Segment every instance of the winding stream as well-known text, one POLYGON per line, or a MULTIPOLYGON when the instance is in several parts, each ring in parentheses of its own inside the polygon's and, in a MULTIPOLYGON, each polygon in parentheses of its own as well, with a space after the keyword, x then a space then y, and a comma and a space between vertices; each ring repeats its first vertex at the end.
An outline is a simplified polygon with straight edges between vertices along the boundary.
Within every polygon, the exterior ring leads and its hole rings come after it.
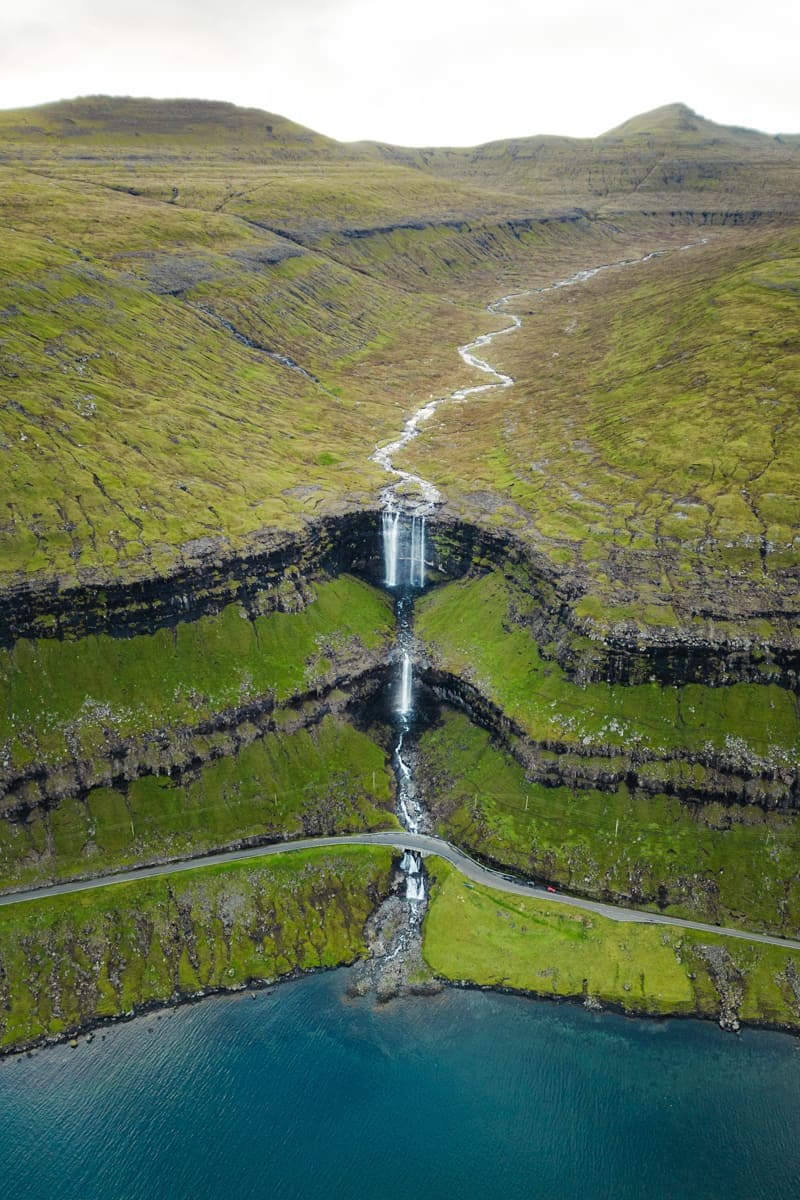
MULTIPOLYGON (((416 410, 405 422, 400 436, 390 443, 377 447, 369 458, 396 479, 380 493, 385 516, 394 519, 402 514, 428 515, 443 501, 440 493, 433 483, 417 474, 394 466, 394 458, 419 434, 421 425, 428 421, 441 405, 453 401, 463 402, 471 396, 487 391, 514 386, 514 379, 496 369, 475 352, 493 344, 495 340, 520 328, 523 319, 517 314, 506 312, 510 323, 498 330, 488 332, 458 348, 458 353, 465 364, 492 378, 490 382, 460 388, 445 396, 433 399, 416 410), (419 489, 420 500, 397 494, 403 485, 419 489)), ((546 286, 527 289, 504 295, 487 306, 486 313, 499 316, 511 301, 527 296, 544 294, 584 282, 607 270, 644 263, 667 254, 668 250, 657 250, 635 259, 624 259, 582 270, 546 286)), ((704 239, 682 246, 682 250, 706 243, 704 239)))
MULTIPOLYGON (((489 315, 506 315, 510 322, 498 330, 490 331, 457 348, 463 363, 489 377, 489 382, 462 387, 445 396, 434 399, 417 409, 405 422, 399 438, 375 449, 370 458, 394 478, 380 493, 383 509, 380 534, 384 568, 384 586, 394 594, 397 629, 397 679, 392 710, 396 740, 393 750, 393 762, 398 788, 397 813, 405 829, 414 835, 428 830, 425 811, 404 746, 414 722, 414 661, 413 612, 415 592, 423 589, 426 582, 426 520, 444 500, 434 484, 416 473, 395 466, 394 459, 419 434, 421 426, 444 404, 452 401, 463 402, 477 394, 513 386, 514 378, 497 370, 478 354, 498 338, 517 331, 522 323, 521 315, 505 311, 511 302, 524 296, 539 295, 582 283, 607 270, 643 263, 666 254, 667 250, 658 250, 636 259, 625 259, 584 269, 546 286, 507 294, 486 306, 489 315)), ((407 897, 424 900, 424 893, 408 874, 407 897)))

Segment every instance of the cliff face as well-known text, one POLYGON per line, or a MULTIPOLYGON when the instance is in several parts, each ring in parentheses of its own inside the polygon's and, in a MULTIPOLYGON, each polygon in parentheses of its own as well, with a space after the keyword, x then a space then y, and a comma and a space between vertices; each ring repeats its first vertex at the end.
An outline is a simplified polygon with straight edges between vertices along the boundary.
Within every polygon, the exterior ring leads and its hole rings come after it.
POLYGON ((674 747, 660 753, 643 744, 628 746, 585 738, 571 742, 555 739, 532 740, 525 730, 463 678, 430 667, 423 670, 422 679, 441 702, 460 709, 484 729, 521 765, 529 782, 549 788, 596 789, 615 793, 622 785, 634 793, 674 796, 685 803, 754 804, 763 809, 800 809, 800 782, 797 765, 787 754, 771 759, 747 754, 745 746, 716 749, 711 743, 701 750, 674 747))
MULTIPOLYGON (((782 613, 751 612, 736 593, 705 594, 702 607, 686 605, 686 620, 671 626, 649 625, 641 620, 607 626, 575 612, 577 602, 589 592, 590 582, 575 561, 560 565, 519 536, 448 516, 446 509, 429 526, 429 567, 432 580, 459 579, 469 572, 497 569, 521 580, 533 601, 527 618, 531 634, 574 677, 587 681, 688 683, 773 682, 792 688, 800 677, 800 651, 794 629, 796 613, 792 607, 794 569, 787 566, 785 580, 775 579, 788 600, 782 613), (765 641, 762 621, 767 616, 784 618, 765 641)), ((218 612, 236 602, 249 617, 304 609, 312 583, 347 572, 381 588, 383 584, 378 507, 308 522, 303 534, 268 532, 251 539, 252 546, 242 554, 222 539, 206 538, 183 548, 181 563, 168 573, 122 582, 112 572, 86 571, 76 581, 34 576, 0 591, 0 646, 11 647, 16 640, 53 637, 71 639, 97 634, 125 637, 143 636, 218 612)), ((636 563, 620 568, 631 591, 637 590, 636 563)))
MULTIPOLYGON (((578 562, 568 561, 560 565, 521 536, 446 517, 432 528, 431 540, 437 552, 433 567, 447 578, 460 578, 469 572, 495 570, 518 582, 528 598, 524 620, 535 642, 574 679, 584 682, 604 680, 610 683, 635 684, 652 681, 675 685, 696 682, 711 686, 739 682, 774 682, 786 687, 795 687, 800 676, 800 651, 795 628, 794 567, 774 586, 788 598, 784 612, 769 615, 783 618, 771 632, 771 640, 764 639, 763 612, 751 612, 748 602, 735 589, 706 593, 694 608, 684 595, 684 613, 671 625, 652 625, 641 619, 611 623, 580 614, 579 602, 590 593, 591 581, 578 562)), ((642 588, 638 574, 666 568, 663 555, 647 555, 647 564, 633 560, 619 567, 621 575, 633 596, 642 588)))
POLYGON ((20 638, 55 637, 72 639, 99 633, 128 637, 142 636, 214 613, 236 602, 251 617, 275 611, 291 612, 306 607, 309 583, 346 570, 372 577, 377 524, 375 512, 359 511, 341 517, 310 521, 302 534, 267 531, 253 536, 245 552, 235 550, 227 539, 208 537, 183 545, 178 563, 168 572, 156 572, 136 580, 121 580, 114 570, 87 569, 68 579, 45 574, 26 577, 0 591, 0 646, 9 647, 20 638))
MULTIPOLYGON (((44 606, 28 615, 28 630, 47 629, 51 637, 18 638, 3 658, 7 709, 1 788, 0 855, 6 887, 241 842, 374 827, 394 822, 385 701, 393 678, 394 616, 382 588, 383 572, 378 514, 367 512, 311 525, 303 538, 291 537, 260 556, 196 562, 170 578, 104 591, 89 585, 43 621, 44 606)), ((575 577, 512 536, 441 516, 428 526, 428 588, 416 605, 417 679, 435 703, 459 709, 515 764, 515 795, 548 797, 558 812, 567 796, 605 799, 615 815, 623 800, 643 812, 675 804, 681 820, 705 808, 721 829, 741 825, 748 810, 757 826, 800 809, 796 756, 797 710, 791 686, 796 659, 786 648, 703 635, 699 627, 671 629, 669 644, 637 634, 610 644, 574 615, 575 577)), ((531 854, 529 836, 522 828, 497 842, 489 810, 466 830, 451 820, 475 767, 465 760, 463 780, 427 762, 423 731, 421 767, 427 802, 443 832, 497 863, 518 864, 581 887, 542 847, 531 854)), ((631 884, 632 875, 589 871, 593 890, 608 895, 682 895, 665 863, 644 888, 631 884)), ((681 878, 696 875, 703 856, 695 846, 679 867, 681 878)), ((691 911, 709 913, 709 888, 695 884, 691 911)), ((599 826, 588 839, 610 836, 599 826)))
POLYGON ((616 644, 591 640, 591 625, 576 622, 563 585, 553 570, 541 574, 507 534, 481 539, 471 530, 447 529, 441 550, 464 575, 422 596, 416 605, 415 628, 421 676, 441 705, 439 716, 419 737, 417 771, 437 831, 482 858, 589 895, 629 899, 670 912, 735 923, 741 920, 792 936, 800 924, 800 894, 796 860, 800 831, 797 753, 800 737, 793 655, 754 640, 730 645, 693 627, 671 629, 669 645, 653 645, 640 633, 616 644))
POLYGON ((223 588, 241 587, 238 601, 220 604, 219 575, 199 579, 198 593, 182 592, 179 605, 165 580, 160 587, 162 625, 149 630, 136 593, 116 593, 117 610, 99 609, 90 590, 79 610, 81 623, 91 622, 99 631, 81 636, 21 639, 0 654, 3 700, 0 773, 0 874, 6 886, 44 878, 106 870, 122 863, 173 857, 244 840, 273 840, 305 833, 357 830, 393 823, 389 766, 384 749, 355 726, 353 711, 384 688, 394 636, 392 607, 379 592, 350 575, 325 574, 318 559, 290 563, 284 546, 280 566, 259 593, 240 582, 249 567, 225 574, 223 588))

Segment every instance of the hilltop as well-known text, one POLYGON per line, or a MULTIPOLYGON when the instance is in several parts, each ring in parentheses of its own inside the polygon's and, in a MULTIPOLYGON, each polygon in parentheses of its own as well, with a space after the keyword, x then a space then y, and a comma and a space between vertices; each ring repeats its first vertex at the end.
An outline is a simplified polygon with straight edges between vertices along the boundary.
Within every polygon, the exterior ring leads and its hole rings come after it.
POLYGON ((621 213, 634 209, 664 213, 681 210, 698 214, 703 211, 797 212, 800 194, 800 140, 797 136, 775 137, 755 131, 719 125, 699 116, 685 104, 672 104, 635 117, 595 139, 543 135, 494 141, 467 150, 441 149, 410 151, 385 145, 375 148, 389 161, 414 165, 443 179, 492 188, 513 195, 533 196, 548 205, 573 204, 598 214, 621 213))

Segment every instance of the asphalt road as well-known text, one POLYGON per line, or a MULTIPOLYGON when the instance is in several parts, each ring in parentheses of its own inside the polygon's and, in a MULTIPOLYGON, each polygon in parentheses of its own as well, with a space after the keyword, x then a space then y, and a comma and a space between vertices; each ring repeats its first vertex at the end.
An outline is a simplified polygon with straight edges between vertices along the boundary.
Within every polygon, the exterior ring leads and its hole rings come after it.
POLYGON ((800 950, 800 941, 683 919, 572 896, 561 892, 549 893, 543 885, 517 882, 500 872, 481 866, 457 848, 443 840, 432 836, 401 831, 314 838, 221 852, 202 857, 137 868, 96 878, 63 882, 0 896, 0 907, 12 905, 160 876, 169 875, 214 865, 267 857, 299 850, 355 844, 368 845, 389 845, 399 850, 408 849, 439 856, 451 863, 469 880, 506 893, 538 899, 583 910, 620 922, 675 926, 706 933, 721 934, 747 941, 800 950))

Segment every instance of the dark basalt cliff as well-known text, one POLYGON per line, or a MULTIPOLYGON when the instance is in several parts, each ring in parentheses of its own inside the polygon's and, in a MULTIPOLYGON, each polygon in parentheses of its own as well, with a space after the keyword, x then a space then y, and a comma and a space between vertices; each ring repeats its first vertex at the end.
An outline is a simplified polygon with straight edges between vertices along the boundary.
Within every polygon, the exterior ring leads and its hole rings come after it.
POLYGON ((800 809, 800 776, 796 763, 767 763, 745 753, 678 750, 657 754, 641 746, 623 748, 599 741, 584 745, 553 740, 533 741, 523 729, 468 681, 436 668, 424 667, 420 676, 440 702, 462 709, 472 720, 487 730, 524 769, 526 779, 545 786, 614 791, 623 784, 633 793, 674 796, 683 802, 757 805, 763 809, 800 809), (682 780, 681 766, 693 768, 691 785, 682 780))
POLYGON ((252 536, 245 551, 236 551, 227 540, 208 537, 182 546, 180 563, 171 573, 126 581, 97 569, 79 572, 77 578, 27 576, 0 593, 0 645, 8 646, 21 637, 77 637, 100 633, 135 637, 219 611, 236 600, 251 615, 273 611, 292 611, 305 605, 304 586, 311 581, 346 570, 369 577, 378 569, 370 566, 375 554, 377 519, 375 512, 367 511, 311 522, 301 535, 268 531, 252 536))
MULTIPOLYGON (((252 744, 316 728, 330 716, 369 731, 389 756, 387 701, 394 669, 390 642, 372 649, 346 638, 314 679, 278 703, 273 692, 253 693, 237 704, 210 704, 195 722, 154 720, 144 732, 124 732, 99 711, 89 736, 66 735, 63 752, 6 757, 0 768, 3 819, 18 829, 42 821, 63 803, 91 803, 99 788, 122 793, 135 782, 157 776, 179 789, 219 759, 234 762, 252 744)), ((92 578, 62 591, 55 582, 5 594, 0 602, 6 644, 32 637, 79 642, 88 635, 106 634, 120 640, 144 637, 159 629, 179 629, 235 604, 250 621, 269 613, 301 614, 314 603, 316 587, 346 572, 383 589, 379 512, 367 510, 309 524, 304 534, 264 539, 242 556, 213 541, 187 549, 183 565, 167 578, 112 583, 92 578)), ((493 573, 510 581, 527 603, 511 620, 528 634, 543 660, 557 666, 577 693, 596 680, 625 687, 648 683, 672 688, 691 683, 724 688, 742 682, 792 687, 799 671, 796 647, 763 645, 752 639, 715 636, 713 630, 694 626, 663 631, 633 630, 629 636, 594 638, 590 626, 575 616, 572 604, 582 593, 579 579, 509 534, 439 516, 427 522, 427 588, 493 573)), ((778 753, 763 758, 742 744, 664 749, 608 743, 601 735, 568 741, 534 738, 471 680, 422 655, 414 676, 432 701, 460 708, 514 758, 532 785, 613 793, 624 787, 632 796, 676 797, 682 804, 752 805, 764 812, 800 810, 798 767, 778 753)))
MULTIPOLYGON (((206 538, 182 547, 181 563, 169 574, 125 582, 98 571, 85 571, 75 580, 34 576, 0 591, 0 646, 9 646, 21 638, 50 637, 75 638, 100 633, 131 637, 192 621, 237 602, 251 616, 276 611, 292 612, 305 607, 309 584, 347 571, 381 588, 384 574, 379 551, 380 514, 377 508, 311 521, 302 534, 265 533, 253 537, 243 553, 222 539, 206 538)), ((429 522, 429 580, 457 579, 482 570, 499 569, 524 580, 535 610, 528 623, 532 637, 575 680, 632 684, 649 681, 673 684, 696 682, 714 686, 738 682, 770 682, 793 688, 800 677, 800 645, 789 634, 769 643, 748 632, 748 622, 764 616, 780 616, 785 629, 790 629, 798 615, 786 607, 779 613, 748 612, 742 620, 725 593, 705 596, 705 609, 694 610, 695 620, 673 627, 653 627, 641 623, 599 634, 591 622, 576 615, 573 606, 588 590, 577 569, 556 567, 547 555, 508 533, 490 530, 442 515, 429 522)))
MULTIPOLYGON (((628 629, 598 634, 592 623, 575 615, 573 604, 586 593, 586 585, 574 568, 557 568, 547 556, 507 533, 495 533, 465 522, 441 520, 432 527, 431 540, 436 550, 434 568, 447 578, 459 578, 472 571, 493 568, 522 580, 533 603, 527 622, 532 638, 573 678, 580 682, 603 680, 610 683, 633 684, 652 681, 674 685, 693 682, 714 686, 739 682, 768 682, 794 688, 800 678, 800 644, 792 637, 770 644, 747 631, 754 614, 739 622, 722 591, 717 597, 713 618, 698 610, 696 620, 673 627, 655 627, 630 622, 628 629), (740 632, 732 634, 729 627, 739 624, 740 632)), ((786 627, 791 627, 795 615, 787 609, 781 613, 786 627)), ((716 598, 706 595, 706 606, 713 606, 716 598)))
POLYGON ((96 787, 123 788, 134 780, 150 775, 168 777, 176 783, 210 762, 235 755, 258 739, 273 733, 289 734, 319 725, 326 716, 344 714, 350 706, 373 701, 386 685, 391 668, 381 655, 366 656, 351 673, 337 673, 322 687, 292 696, 291 701, 279 708, 271 695, 258 696, 245 705, 227 708, 190 727, 155 728, 140 736, 122 737, 109 725, 102 743, 91 759, 87 759, 76 745, 66 747, 66 756, 57 762, 34 761, 17 770, 0 769, 0 813, 13 820, 26 820, 36 808, 53 808, 66 798, 84 798, 96 787))

